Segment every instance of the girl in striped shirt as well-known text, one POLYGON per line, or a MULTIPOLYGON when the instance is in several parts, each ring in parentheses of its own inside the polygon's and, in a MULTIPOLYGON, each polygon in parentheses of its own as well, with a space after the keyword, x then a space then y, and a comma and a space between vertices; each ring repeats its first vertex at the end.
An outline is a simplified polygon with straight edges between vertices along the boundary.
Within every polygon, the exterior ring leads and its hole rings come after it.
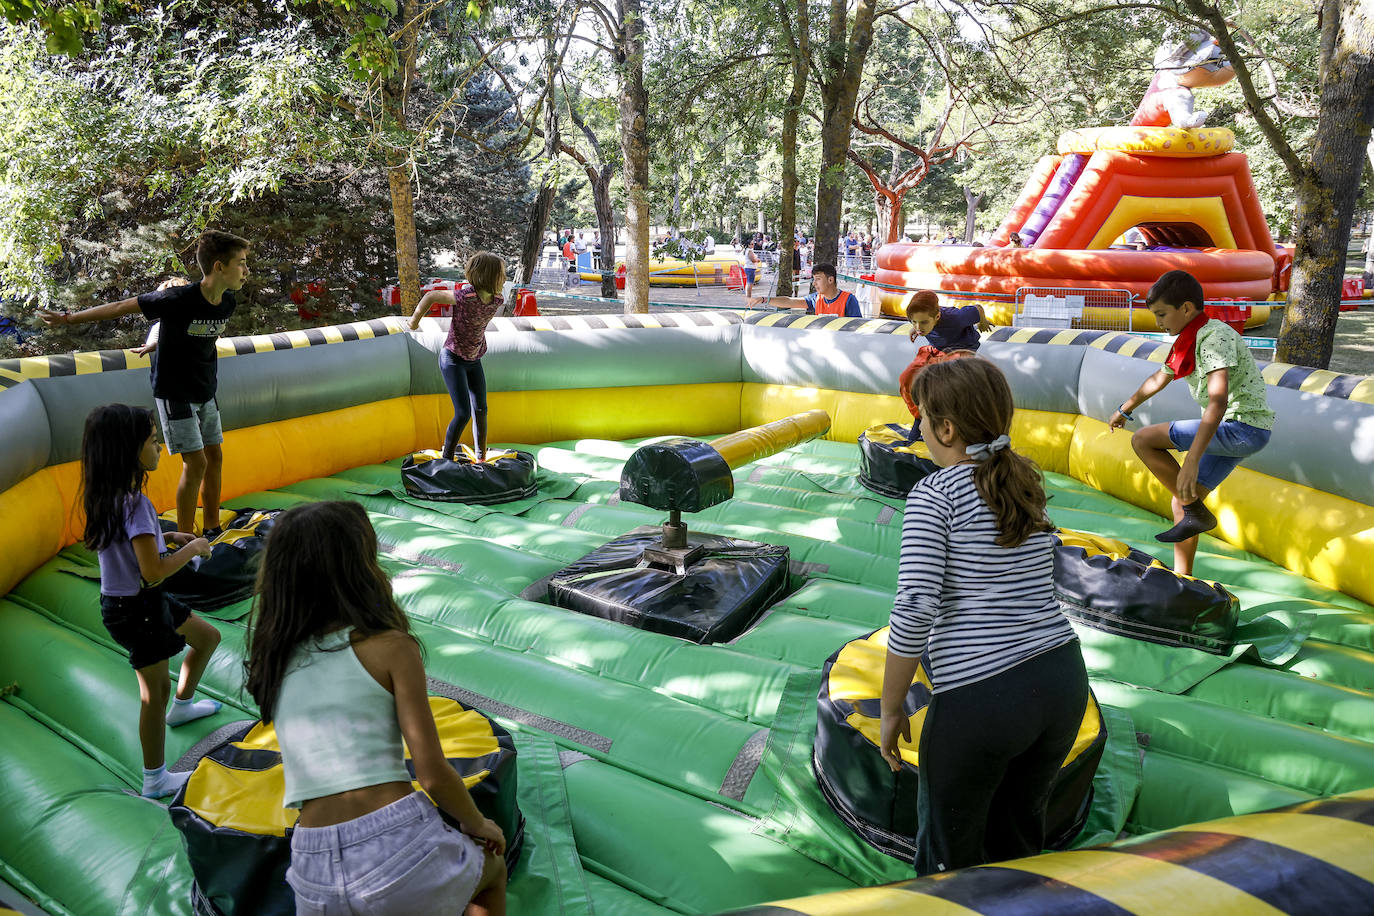
POLYGON ((923 479, 909 494, 905 513, 896 599, 892 613, 881 706, 881 751, 895 772, 899 767, 898 738, 910 743, 910 726, 903 705, 923 654, 933 687, 919 741, 917 873, 925 874, 1040 853, 1045 839, 1045 813, 1052 783, 1076 736, 1089 692, 1078 641, 1052 593, 1053 544, 1039 469, 1009 447, 1013 400, 1006 376, 989 360, 971 358, 933 364, 914 377, 911 393, 921 412, 921 430, 939 471, 923 479))

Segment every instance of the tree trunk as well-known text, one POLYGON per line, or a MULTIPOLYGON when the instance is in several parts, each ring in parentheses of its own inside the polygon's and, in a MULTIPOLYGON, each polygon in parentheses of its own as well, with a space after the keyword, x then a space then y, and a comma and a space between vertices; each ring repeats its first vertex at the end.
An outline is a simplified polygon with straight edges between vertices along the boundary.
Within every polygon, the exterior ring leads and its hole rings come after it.
POLYGON ((982 194, 973 194, 969 188, 960 186, 966 202, 966 215, 964 236, 963 240, 965 245, 971 245, 974 241, 974 237, 976 233, 976 213, 983 196, 982 194))
POLYGON ((1359 0, 1346 0, 1339 4, 1341 19, 1329 60, 1323 68, 1319 119, 1306 174, 1295 188, 1295 253, 1292 280, 1276 355, 1278 361, 1321 368, 1327 367, 1331 356, 1354 208, 1374 121, 1374 11, 1359 0))
POLYGON ((626 219, 627 234, 625 263, 627 267, 625 313, 647 313, 649 296, 650 215, 649 210, 649 170, 647 136, 647 118, 648 98, 644 83, 644 28, 641 0, 617 0, 617 13, 621 30, 616 50, 616 61, 620 79, 620 89, 618 103, 627 202, 626 219))
POLYGON ((903 229, 902 202, 905 192, 879 191, 875 194, 877 217, 877 233, 883 240, 881 244, 888 244, 899 241, 903 229))
POLYGON ((592 180, 593 200, 601 241, 600 257, 601 265, 601 294, 603 298, 613 299, 617 298, 614 276, 616 265, 615 249, 616 245, 614 215, 609 189, 610 183, 613 176, 613 167, 603 164, 592 180))
POLYGON ((533 281, 533 276, 543 249, 544 234, 553 204, 556 190, 550 183, 540 188, 531 206, 530 213, 521 249, 521 264, 519 284, 530 285, 533 281))
POLYGON ((844 175, 852 125, 863 66, 873 37, 874 0, 854 0, 853 28, 847 28, 847 0, 831 0, 828 40, 822 63, 823 81, 821 87, 822 103, 821 158, 816 197, 815 246, 817 262, 832 261, 837 257, 843 204, 844 175))
MULTIPOLYGON (((413 189, 411 183, 414 161, 410 148, 401 149, 393 146, 387 151, 386 162, 396 241, 396 257, 402 312, 407 315, 417 306, 420 296, 420 286, 418 266, 418 234, 416 228, 413 189)), ((383 82, 383 109, 394 123, 394 127, 408 133, 407 114, 408 88, 414 76, 417 44, 417 0, 405 0, 401 12, 403 27, 398 37, 399 68, 397 73, 383 82)))

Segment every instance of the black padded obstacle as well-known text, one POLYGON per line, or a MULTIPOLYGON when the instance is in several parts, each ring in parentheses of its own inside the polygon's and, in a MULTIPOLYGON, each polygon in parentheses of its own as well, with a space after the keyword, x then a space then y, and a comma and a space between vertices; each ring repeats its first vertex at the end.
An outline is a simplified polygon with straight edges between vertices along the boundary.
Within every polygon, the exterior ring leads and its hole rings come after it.
POLYGON ((1056 535, 1054 590, 1065 612, 1078 621, 1098 629, 1165 645, 1190 647, 1215 654, 1228 654, 1233 646, 1240 602, 1219 583, 1178 575, 1151 556, 1119 541, 1062 528, 1056 535))
POLYGON ((493 505, 530 497, 537 493, 537 464, 533 455, 523 451, 510 451, 489 455, 486 461, 478 462, 465 450, 453 460, 444 459, 437 452, 425 451, 411 455, 403 462, 401 473, 406 493, 414 498, 479 505, 493 505))
MULTIPOLYGON (((290 837, 299 812, 283 807, 284 780, 280 753, 272 726, 250 720, 228 725, 207 739, 215 743, 201 755, 174 765, 173 770, 195 769, 191 778, 178 793, 169 809, 171 820, 180 832, 194 876, 191 904, 195 916, 291 916, 295 911, 295 898, 284 877, 290 862, 290 837)), ((524 820, 516 802, 516 749, 509 733, 480 712, 445 696, 430 696, 430 703, 449 762, 460 775, 479 780, 468 788, 479 810, 498 824, 506 835, 508 868, 513 869, 523 848, 524 820)), ((430 690, 441 692, 448 686, 434 682, 430 690)), ((413 762, 405 761, 414 779, 413 762)))
POLYGON ((646 525, 610 541, 555 574, 548 581, 547 602, 572 610, 702 644, 727 641, 739 635, 786 592, 790 551, 785 547, 694 532, 687 534, 688 547, 695 552, 684 573, 649 564, 643 555, 660 543, 661 528, 646 525))
MULTIPOLYGON (((878 850, 910 863, 916 853, 918 768, 914 758, 932 689, 924 659, 902 707, 910 719, 912 742, 896 775, 879 753, 880 706, 888 627, 844 645, 825 662, 818 700, 818 719, 812 766, 822 793, 834 811, 856 834, 878 850)), ((1083 828, 1091 807, 1093 778, 1106 744, 1106 729, 1096 700, 1090 691, 1078 737, 1062 765, 1051 794, 1047 815, 1047 849, 1065 849, 1083 828)))
POLYGON ((884 424, 870 428, 859 436, 860 460, 858 480, 867 489, 886 497, 904 499, 915 485, 926 476, 939 468, 929 457, 915 425, 908 427, 897 424, 884 424))
MULTIPOLYGON (((258 567, 266 537, 281 510, 261 510, 246 508, 236 510, 236 516, 211 543, 211 556, 183 567, 163 582, 164 590, 193 608, 204 611, 218 610, 251 597, 254 591, 258 567)), ((163 530, 175 530, 175 523, 163 520, 163 530)))

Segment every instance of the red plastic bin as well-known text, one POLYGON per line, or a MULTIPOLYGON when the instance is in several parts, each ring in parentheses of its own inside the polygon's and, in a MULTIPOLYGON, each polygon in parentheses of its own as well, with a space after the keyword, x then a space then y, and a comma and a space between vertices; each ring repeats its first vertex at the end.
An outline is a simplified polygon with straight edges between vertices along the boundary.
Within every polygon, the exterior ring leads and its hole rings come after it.
MULTIPOLYGON (((1247 321, 1251 314, 1252 307, 1248 305, 1232 304, 1204 304, 1204 313, 1210 318, 1221 321, 1239 332, 1243 332, 1247 321)), ((1229 299, 1224 301, 1228 303, 1246 301, 1242 300, 1229 299)))
POLYGON ((1339 308, 1340 312, 1354 311, 1358 309, 1359 302, 1345 300, 1360 300, 1363 295, 1363 282, 1361 277, 1345 277, 1342 283, 1341 297, 1342 301, 1339 308))

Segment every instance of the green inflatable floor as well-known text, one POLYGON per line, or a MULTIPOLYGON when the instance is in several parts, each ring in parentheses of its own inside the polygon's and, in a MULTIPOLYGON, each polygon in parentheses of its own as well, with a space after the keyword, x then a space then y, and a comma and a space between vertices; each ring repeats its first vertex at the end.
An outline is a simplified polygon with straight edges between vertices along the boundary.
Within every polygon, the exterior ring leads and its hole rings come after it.
MULTIPOLYGON (((466 690, 516 737, 520 801, 528 825, 525 854, 510 883, 513 914, 711 913, 756 903, 910 877, 910 868, 867 847, 825 806, 810 769, 821 666, 841 645, 886 624, 895 585, 902 506, 857 485, 855 446, 814 441, 736 471, 736 498, 687 519, 694 530, 783 544, 791 549, 792 588, 786 598, 732 644, 702 647, 520 598, 532 584, 633 527, 661 522, 661 513, 618 501, 618 477, 635 443, 583 440, 526 448, 539 458, 541 490, 535 498, 491 508, 417 502, 399 495, 399 461, 243 496, 232 507, 276 508, 326 498, 356 499, 370 512, 396 592, 426 648, 429 674, 466 690)), ((1197 573, 1226 583, 1242 602, 1240 644, 1230 657, 1161 647, 1080 627, 1085 656, 1111 735, 1082 844, 1374 786, 1374 617, 1370 607, 1219 542, 1204 538, 1197 573)), ((73 546, 0 599, 0 668, 10 689, 0 705, 0 798, 9 828, 0 837, 0 877, 54 913, 188 914, 191 875, 164 806, 137 795, 137 684, 100 623, 93 556, 73 546)), ((1153 538, 1161 520, 1064 477, 1049 475, 1051 516, 1058 525, 1116 537, 1168 560, 1153 538)), ((240 688, 248 602, 209 614, 224 637, 203 689, 226 704, 221 714, 169 733, 168 759, 175 759, 216 728, 254 712, 240 688)))

